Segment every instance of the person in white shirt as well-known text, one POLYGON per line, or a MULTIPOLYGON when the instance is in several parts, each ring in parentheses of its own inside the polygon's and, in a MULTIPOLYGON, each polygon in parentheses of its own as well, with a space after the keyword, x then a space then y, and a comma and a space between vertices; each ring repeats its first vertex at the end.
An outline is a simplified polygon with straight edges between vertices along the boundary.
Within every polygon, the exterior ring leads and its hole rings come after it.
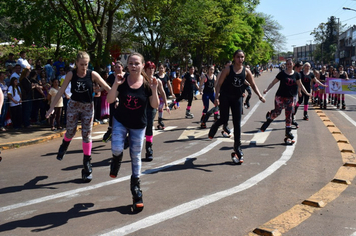
POLYGON ((17 62, 17 65, 18 63, 21 67, 21 72, 22 70, 22 69, 26 68, 31 69, 31 65, 29 63, 26 58, 26 53, 25 51, 21 51, 20 53, 20 57, 17 62))
POLYGON ((19 80, 12 76, 8 92, 8 98, 10 102, 10 109, 11 119, 13 124, 13 128, 17 130, 21 128, 22 124, 22 107, 21 90, 19 84, 18 86, 18 81, 19 80))
POLYGON ((14 68, 14 73, 11 74, 10 79, 13 77, 17 78, 18 79, 20 78, 21 70, 21 66, 18 64, 16 64, 14 68))

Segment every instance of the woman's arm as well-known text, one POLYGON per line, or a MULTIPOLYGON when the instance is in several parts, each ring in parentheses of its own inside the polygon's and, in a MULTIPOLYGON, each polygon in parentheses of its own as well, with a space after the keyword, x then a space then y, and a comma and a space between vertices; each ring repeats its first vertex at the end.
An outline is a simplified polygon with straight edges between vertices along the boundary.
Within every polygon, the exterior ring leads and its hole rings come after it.
POLYGON ((93 71, 92 72, 92 76, 95 82, 97 83, 108 92, 110 91, 110 87, 106 82, 97 72, 93 71))
POLYGON ((159 93, 163 99, 165 106, 166 109, 169 114, 170 112, 170 110, 168 105, 167 100, 166 94, 163 88, 163 86, 161 80, 158 79, 157 82, 158 82, 158 86, 157 88, 159 93))
POLYGON ((50 118, 48 117, 53 113, 54 109, 54 107, 58 102, 60 98, 61 98, 64 93, 65 90, 72 78, 73 74, 71 71, 66 74, 65 79, 63 83, 58 92, 51 103, 50 108, 47 112, 46 114, 46 118, 50 118))
POLYGON ((115 80, 111 88, 108 92, 107 98, 107 102, 110 104, 114 102, 118 96, 119 92, 117 90, 120 85, 124 83, 125 79, 122 75, 116 75, 115 78, 115 80))
POLYGON ((224 68, 219 77, 216 84, 215 91, 215 99, 214 104, 217 106, 219 106, 219 97, 221 86, 226 78, 226 77, 229 73, 230 69, 230 67, 226 67, 228 68, 224 68))
POLYGON ((150 82, 150 87, 152 91, 152 95, 149 98, 150 104, 152 108, 157 109, 159 106, 159 100, 157 91, 158 83, 157 79, 156 78, 152 78, 150 82))
POLYGON ((279 82, 279 81, 276 77, 269 85, 267 88, 267 90, 266 88, 263 92, 265 95, 275 84, 279 82))
POLYGON ((315 77, 312 79, 313 82, 318 84, 319 85, 323 86, 324 87, 328 86, 322 83, 315 77))
POLYGON ((300 90, 302 90, 305 95, 310 96, 312 95, 309 93, 308 92, 305 88, 303 84, 302 84, 300 80, 297 80, 297 84, 300 90))
POLYGON ((205 78, 204 80, 203 76, 200 77, 199 86, 199 92, 202 94, 203 93, 202 88, 205 81, 205 78))
POLYGON ((180 94, 181 92, 182 94, 182 92, 184 89, 185 79, 186 81, 185 77, 184 77, 181 82, 180 94))
MULTIPOLYGON (((167 85, 169 90, 172 97, 175 98, 175 95, 174 95, 171 83, 169 79, 167 79, 167 85)), ((166 96, 165 97, 166 99, 166 96)))
POLYGON ((254 79, 250 70, 248 69, 246 69, 246 76, 247 74, 246 78, 249 83, 251 87, 258 96, 260 101, 264 103, 265 101, 265 99, 261 94, 258 88, 255 83, 254 79))

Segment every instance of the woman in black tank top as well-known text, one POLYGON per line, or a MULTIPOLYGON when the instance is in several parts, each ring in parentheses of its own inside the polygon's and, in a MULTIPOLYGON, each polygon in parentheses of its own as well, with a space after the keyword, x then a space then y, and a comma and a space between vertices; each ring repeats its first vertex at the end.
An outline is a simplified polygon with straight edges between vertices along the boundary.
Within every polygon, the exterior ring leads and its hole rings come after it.
POLYGON ((76 132, 79 119, 81 119, 82 131, 82 137, 83 141, 82 145, 84 154, 83 163, 84 167, 82 171, 82 177, 85 182, 90 182, 92 178, 92 170, 90 162, 91 158, 92 141, 91 137, 93 122, 94 111, 93 94, 93 82, 97 83, 107 91, 111 90, 108 85, 97 72, 89 70, 88 69, 90 58, 86 52, 81 52, 77 54, 76 69, 67 73, 64 81, 62 85, 51 104, 50 108, 46 114, 47 119, 53 112, 55 105, 62 96, 69 83, 71 83, 72 92, 72 96, 68 103, 67 112, 67 124, 66 129, 67 129, 57 155, 57 160, 62 160, 67 150, 70 143, 76 132))
MULTIPOLYGON (((320 109, 324 108, 325 110, 327 106, 327 103, 325 89, 323 86, 319 86, 319 93, 320 109)), ((328 78, 328 72, 326 70, 326 66, 322 66, 319 76, 319 81, 325 84, 327 76, 328 78)))
POLYGON ((241 150, 241 125, 242 103, 243 98, 242 95, 246 87, 245 84, 245 80, 247 80, 251 87, 258 96, 261 101, 265 102, 264 97, 260 93, 254 81, 251 71, 243 66, 245 55, 242 50, 237 50, 233 56, 234 62, 230 67, 226 67, 222 72, 217 83, 216 88, 215 105, 220 107, 220 117, 212 126, 209 132, 209 138, 212 139, 220 126, 227 123, 229 118, 229 110, 231 108, 234 128, 234 151, 231 155, 233 162, 240 165, 243 161, 243 153, 241 150))

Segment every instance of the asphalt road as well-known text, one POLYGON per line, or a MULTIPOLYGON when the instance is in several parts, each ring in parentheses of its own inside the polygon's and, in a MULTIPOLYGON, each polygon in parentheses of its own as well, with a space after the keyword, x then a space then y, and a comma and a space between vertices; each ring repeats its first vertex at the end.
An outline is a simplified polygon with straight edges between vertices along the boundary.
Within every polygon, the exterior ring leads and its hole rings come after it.
MULTIPOLYGON (((208 129, 203 130, 199 128, 202 100, 194 100, 192 107, 193 119, 184 119, 186 102, 181 102, 181 108, 164 114, 166 130, 154 132, 154 161, 142 163, 141 185, 145 207, 143 211, 137 214, 131 211, 132 200, 129 185, 131 167, 128 149, 124 153, 124 160, 117 179, 109 178, 109 164, 111 156, 111 143, 101 143, 101 138, 107 127, 103 125, 94 127, 92 156, 93 172, 93 182, 85 183, 81 182, 82 152, 80 132, 72 142, 67 154, 61 162, 54 158, 62 139, 55 139, 48 142, 2 152, 3 160, 0 164, 0 235, 186 235, 256 235, 251 232, 268 235, 334 235, 347 236, 356 235, 356 186, 353 180, 356 167, 343 167, 345 162, 356 162, 353 150, 356 145, 356 96, 346 95, 347 108, 343 112, 330 105, 326 111, 309 106, 309 121, 302 120, 302 106, 296 116, 301 128, 293 130, 297 142, 292 146, 284 146, 284 113, 274 121, 265 133, 258 132, 267 111, 273 108, 277 84, 266 96, 267 102, 263 105, 253 93, 250 109, 244 111, 242 131, 243 149, 246 161, 241 165, 233 165, 230 156, 233 144, 232 139, 223 138, 220 133, 212 140, 207 138, 208 129), (301 204, 307 199, 310 204, 301 204)), ((262 92, 274 78, 277 71, 265 73, 255 81, 262 92)), ((206 126, 211 127, 212 120, 206 126)))

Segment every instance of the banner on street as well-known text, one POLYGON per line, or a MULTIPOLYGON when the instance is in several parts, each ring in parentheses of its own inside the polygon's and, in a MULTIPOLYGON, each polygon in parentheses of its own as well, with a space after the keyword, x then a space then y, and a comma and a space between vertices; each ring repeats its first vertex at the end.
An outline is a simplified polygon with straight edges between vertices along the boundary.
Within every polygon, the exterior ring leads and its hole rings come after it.
POLYGON ((326 93, 339 94, 356 94, 356 79, 349 79, 349 80, 337 78, 326 78, 326 82, 327 88, 326 86, 325 91, 326 93))

